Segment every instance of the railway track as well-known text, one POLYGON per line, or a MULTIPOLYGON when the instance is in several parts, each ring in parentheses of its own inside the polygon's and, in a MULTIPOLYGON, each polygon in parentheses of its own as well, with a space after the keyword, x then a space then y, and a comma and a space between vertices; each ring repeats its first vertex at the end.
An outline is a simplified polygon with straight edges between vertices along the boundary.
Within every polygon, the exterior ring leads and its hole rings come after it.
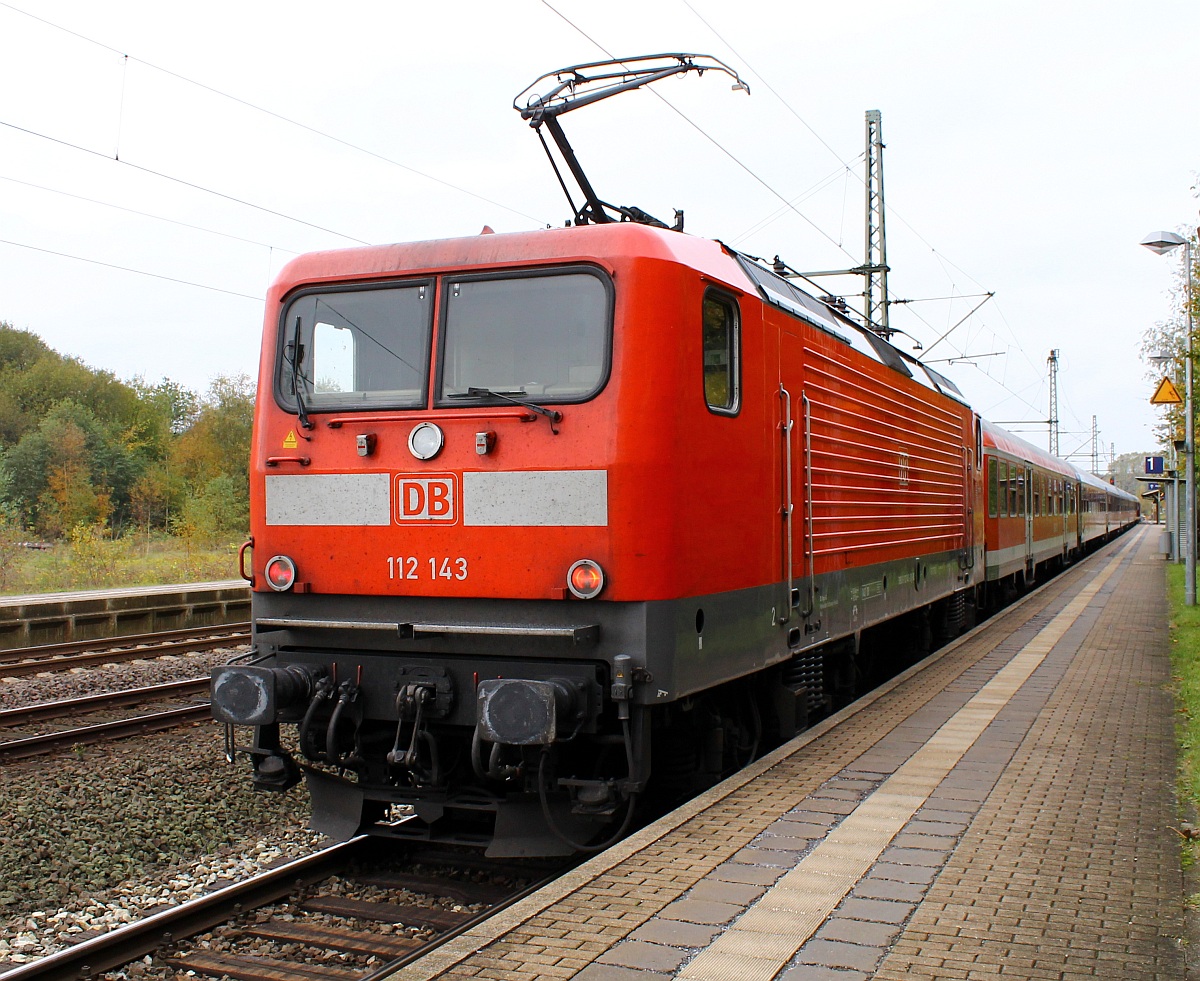
MULTIPOLYGON (((330 981, 361 981, 386 975, 559 876, 564 868, 521 868, 522 882, 512 887, 456 880, 447 872, 379 870, 379 860, 369 857, 381 842, 364 836, 331 847, 29 963, 0 971, 0 981, 78 981, 153 955, 155 966, 203 977, 230 977, 248 981, 330 981), (375 894, 370 900, 344 896, 328 885, 341 879, 375 894), (429 900, 485 907, 481 913, 430 907, 429 900), (264 955, 256 950, 266 943, 282 956, 264 955), (368 872, 347 871, 357 863, 368 872)), ((432 859, 449 867, 500 868, 469 857, 443 854, 432 859)))
MULTIPOLYGON (((172 728, 210 717, 208 701, 166 710, 55 731, 15 736, 0 741, 0 761, 13 761, 72 747, 172 728)), ((183 681, 43 703, 0 711, 0 730, 15 729, 35 723, 65 719, 74 720, 85 714, 129 706, 189 697, 208 692, 208 678, 196 678, 183 681)))
POLYGON ((167 631, 116 638, 105 638, 0 651, 0 677, 15 677, 53 671, 62 671, 77 667, 182 654, 244 644, 250 641, 250 624, 244 622, 210 627, 167 631))

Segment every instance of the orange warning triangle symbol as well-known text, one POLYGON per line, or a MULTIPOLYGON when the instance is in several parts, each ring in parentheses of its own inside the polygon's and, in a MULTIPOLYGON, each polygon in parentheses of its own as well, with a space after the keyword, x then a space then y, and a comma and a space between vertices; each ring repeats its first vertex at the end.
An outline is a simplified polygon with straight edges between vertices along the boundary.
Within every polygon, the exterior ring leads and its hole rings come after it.
POLYGON ((285 449, 292 449, 296 448, 298 444, 297 437, 294 430, 290 430, 285 437, 282 444, 285 449))
POLYGON ((1169 378, 1164 377, 1158 386, 1154 394, 1150 399, 1150 403, 1158 405, 1163 404, 1178 404, 1183 401, 1176 388, 1169 378))

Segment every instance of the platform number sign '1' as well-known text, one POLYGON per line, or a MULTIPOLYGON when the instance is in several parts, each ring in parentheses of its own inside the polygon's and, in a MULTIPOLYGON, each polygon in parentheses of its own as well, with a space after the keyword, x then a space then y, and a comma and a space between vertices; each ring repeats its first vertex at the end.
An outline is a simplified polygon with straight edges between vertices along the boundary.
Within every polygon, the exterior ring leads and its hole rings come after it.
POLYGON ((1145 459, 1145 474, 1164 474, 1164 457, 1160 456, 1147 456, 1145 459))

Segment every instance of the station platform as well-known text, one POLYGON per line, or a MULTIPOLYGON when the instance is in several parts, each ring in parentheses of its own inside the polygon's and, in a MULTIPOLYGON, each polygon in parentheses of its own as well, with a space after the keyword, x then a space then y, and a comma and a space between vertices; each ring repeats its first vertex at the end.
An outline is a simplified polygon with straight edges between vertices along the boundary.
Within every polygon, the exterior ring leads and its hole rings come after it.
POLYGON ((1174 745, 1163 562, 1154 528, 1143 525, 1062 574, 1047 586, 674 813, 593 858, 560 880, 391 976, 399 981, 566 978, 594 981, 676 978, 692 981, 855 981, 868 978, 1183 979, 1183 886, 1173 801, 1174 745))
POLYGON ((0 596, 0 650, 112 636, 124 636, 155 631, 227 624, 249 620, 250 613, 250 588, 243 579, 178 585, 129 587, 103 590, 0 596))

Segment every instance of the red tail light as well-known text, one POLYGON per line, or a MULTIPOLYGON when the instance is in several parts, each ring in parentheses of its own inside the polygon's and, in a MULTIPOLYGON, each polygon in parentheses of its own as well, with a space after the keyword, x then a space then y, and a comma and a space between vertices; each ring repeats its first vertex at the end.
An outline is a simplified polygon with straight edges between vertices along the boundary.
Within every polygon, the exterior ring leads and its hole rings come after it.
POLYGON ((294 562, 289 557, 282 555, 277 555, 267 561, 264 572, 267 583, 273 590, 283 592, 292 588, 296 579, 296 568, 294 562))
POLYGON ((602 569, 597 563, 589 559, 582 559, 574 563, 569 569, 567 578, 568 588, 575 597, 582 599, 591 599, 598 595, 604 587, 605 579, 602 569))

